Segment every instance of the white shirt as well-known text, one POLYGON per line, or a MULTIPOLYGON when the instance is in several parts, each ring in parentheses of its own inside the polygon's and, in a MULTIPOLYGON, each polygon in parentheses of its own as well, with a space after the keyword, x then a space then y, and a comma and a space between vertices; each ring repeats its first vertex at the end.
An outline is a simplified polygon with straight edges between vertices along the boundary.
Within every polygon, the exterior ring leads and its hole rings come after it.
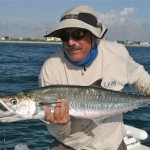
MULTIPOLYGON (((89 86, 96 81, 102 79, 101 86, 105 88, 114 90, 119 91, 123 89, 124 85, 128 84, 139 90, 141 92, 145 94, 150 94, 150 77, 148 73, 144 70, 143 66, 136 63, 130 56, 128 52, 124 46, 120 44, 112 42, 101 40, 98 44, 98 55, 92 64, 84 71, 84 68, 76 66, 67 61, 64 57, 63 50, 57 52, 47 59, 42 68, 39 78, 39 82, 40 86, 46 86, 52 84, 63 84, 89 86)), ((112 117, 101 120, 101 124, 97 125, 91 120, 72 118, 70 122, 65 125, 61 125, 51 124, 47 126, 50 133, 60 141, 69 146, 77 150, 83 150, 81 149, 92 150, 117 150, 124 136, 124 131, 122 114, 112 117)))

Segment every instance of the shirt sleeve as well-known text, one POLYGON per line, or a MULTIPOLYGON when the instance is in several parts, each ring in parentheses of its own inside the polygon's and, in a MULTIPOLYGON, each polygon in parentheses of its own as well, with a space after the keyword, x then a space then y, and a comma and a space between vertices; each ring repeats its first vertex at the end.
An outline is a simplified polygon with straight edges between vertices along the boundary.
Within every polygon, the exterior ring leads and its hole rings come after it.
POLYGON ((143 94, 148 95, 150 95, 150 76, 146 70, 145 70, 143 66, 137 63, 129 56, 128 62, 127 65, 128 79, 129 85, 137 90, 143 94))
POLYGON ((71 130, 71 121, 68 122, 68 123, 64 125, 65 124, 61 125, 63 124, 55 124, 51 123, 53 124, 49 124, 48 123, 47 128, 50 134, 54 136, 56 139, 61 141, 67 136, 68 136, 71 130))
MULTIPOLYGON (((52 66, 54 65, 50 63, 51 61, 52 60, 47 60, 42 67, 41 71, 39 75, 39 85, 40 87, 47 86, 53 84, 61 84, 59 83, 58 82, 56 75, 57 76, 56 74, 58 73, 54 70, 56 69, 52 66)), ((51 62, 53 63, 53 61, 51 62)))
MULTIPOLYGON (((40 73, 39 78, 39 86, 41 87, 50 85, 55 84, 61 84, 55 74, 59 74, 56 70, 54 66, 53 68, 53 64, 52 64, 47 61, 46 61, 43 66, 40 73)), ((47 124, 47 128, 50 134, 52 135, 59 140, 63 139, 64 138, 69 135, 71 128, 71 122, 67 122, 69 123, 61 125, 59 124, 52 124, 54 123, 47 124)))

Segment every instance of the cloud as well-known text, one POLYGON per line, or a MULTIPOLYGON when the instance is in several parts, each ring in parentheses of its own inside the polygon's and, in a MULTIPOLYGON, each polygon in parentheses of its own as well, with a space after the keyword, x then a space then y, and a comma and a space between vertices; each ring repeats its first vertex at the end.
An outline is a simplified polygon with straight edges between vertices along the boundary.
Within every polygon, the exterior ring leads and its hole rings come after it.
MULTIPOLYGON (((98 12, 99 20, 103 22, 106 26, 108 28, 108 32, 106 34, 105 38, 109 40, 118 40, 139 41, 145 41, 149 42, 150 40, 150 22, 143 22, 139 20, 134 19, 134 16, 138 10, 132 7, 129 7, 119 11, 113 10, 111 10, 105 14, 103 13, 98 12)), ((23 37, 38 38, 43 38, 43 35, 48 31, 55 25, 57 24, 55 21, 51 20, 46 21, 36 20, 28 18, 15 17, 5 18, 0 17, 0 37, 9 36, 15 38, 23 37)))
POLYGON ((124 8, 124 10, 119 12, 115 11, 116 10, 111 10, 111 11, 105 14, 103 14, 99 12, 98 11, 99 21, 103 21, 104 22, 108 25, 113 25, 115 22, 115 24, 118 23, 124 23, 128 17, 130 15, 134 13, 135 9, 133 8, 124 8))
POLYGON ((10 17, 12 18, 1 18, 0 21, 0 37, 8 36, 14 38, 18 38, 22 37, 27 38, 43 38, 44 34, 56 23, 52 21, 43 22, 32 20, 28 20, 24 18, 14 18, 10 17))
POLYGON ((124 8, 122 11, 118 12, 113 10, 105 14, 98 12, 99 20, 100 21, 101 21, 105 24, 108 29, 108 34, 107 32, 106 37, 107 39, 116 40, 121 40, 138 41, 148 41, 149 43, 150 35, 150 23, 146 23, 139 20, 136 20, 132 18, 132 14, 133 16, 137 10, 135 8, 131 7, 129 8, 124 8))

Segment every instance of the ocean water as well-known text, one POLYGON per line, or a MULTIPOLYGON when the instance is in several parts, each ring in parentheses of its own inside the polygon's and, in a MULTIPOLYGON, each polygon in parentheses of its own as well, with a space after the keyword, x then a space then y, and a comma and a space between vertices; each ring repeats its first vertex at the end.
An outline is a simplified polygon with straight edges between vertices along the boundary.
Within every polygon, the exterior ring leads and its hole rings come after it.
MULTIPOLYGON (((61 44, 44 44, 38 43, 34 44, 24 43, 0 43, 0 96, 2 96, 22 91, 23 90, 38 87, 38 76, 43 63, 51 54, 61 47, 61 44)), ((49 146, 52 139, 48 132, 44 123, 38 120, 26 120, 24 121, 20 121, 12 123, 0 123, 0 150, 13 150, 16 145, 20 143, 24 143, 27 144, 30 150, 48 150, 49 146)), ((124 115, 124 121, 125 123, 145 130, 150 134, 150 106, 145 106, 145 107, 129 112, 124 115)), ((137 62, 144 65, 145 69, 150 73, 150 47, 127 47, 130 54, 135 60, 137 62)), ((143 144, 150 146, 150 136, 146 139, 148 140, 142 141, 143 144)), ((131 92, 137 92, 125 86, 124 91, 131 92)))

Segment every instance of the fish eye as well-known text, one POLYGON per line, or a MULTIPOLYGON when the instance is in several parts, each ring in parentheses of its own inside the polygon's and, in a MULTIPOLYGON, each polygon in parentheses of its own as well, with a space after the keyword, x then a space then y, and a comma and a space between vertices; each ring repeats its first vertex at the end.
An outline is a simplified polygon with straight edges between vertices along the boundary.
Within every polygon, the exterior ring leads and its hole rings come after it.
POLYGON ((12 105, 16 105, 17 104, 17 100, 14 98, 10 100, 10 102, 12 105))

